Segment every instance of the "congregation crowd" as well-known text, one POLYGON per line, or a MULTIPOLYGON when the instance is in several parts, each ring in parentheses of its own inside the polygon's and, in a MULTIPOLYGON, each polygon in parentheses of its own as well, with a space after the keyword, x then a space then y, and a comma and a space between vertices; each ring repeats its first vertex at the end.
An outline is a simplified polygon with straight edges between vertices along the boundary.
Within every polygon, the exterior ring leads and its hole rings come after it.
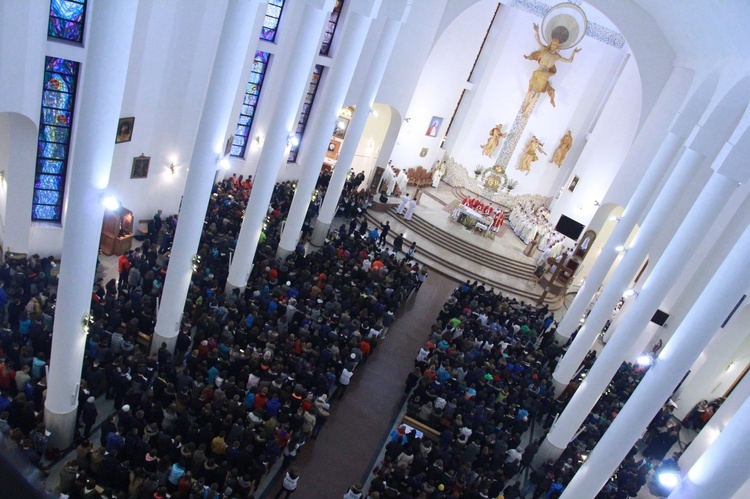
MULTIPOLYGON (((387 249, 388 224, 370 228, 363 216, 370 198, 358 188, 363 179, 351 176, 345 187, 338 213, 349 220, 332 233, 321 250, 306 255, 304 245, 319 204, 311 203, 298 248, 285 259, 276 258, 275 249, 294 194, 294 184, 284 181, 275 187, 247 289, 224 292, 229 265, 253 180, 234 177, 215 184, 174 354, 162 345, 156 355, 148 355, 157 305, 165 279, 177 216, 154 217, 143 245, 118 260, 119 279, 97 280, 92 293, 92 317, 79 391, 78 430, 75 455, 60 471, 59 497, 88 498, 249 498, 275 463, 280 461, 284 478, 281 492, 294 492, 299 476, 293 462, 308 439, 315 439, 329 418, 332 400, 343 397, 357 366, 366 360, 394 320, 396 309, 423 283, 426 273, 413 260, 415 244, 401 257, 403 233, 395 236, 393 252, 387 249), (113 412, 99 426, 99 440, 91 440, 99 416, 97 398, 113 400, 113 412)), ((346 493, 351 497, 483 498, 558 497, 643 376, 645 368, 625 363, 561 458, 531 467, 540 442, 532 437, 534 424, 547 430, 575 391, 576 380, 556 399, 550 378, 564 347, 554 342, 554 317, 549 311, 509 298, 476 282, 456 287, 438 316, 408 378, 404 392, 407 417, 434 430, 435 439, 403 424, 391 436, 366 495, 358 484, 346 493)), ((0 309, 5 327, 0 332, 0 447, 45 470, 42 457, 56 458, 43 424, 46 359, 50 356, 54 310, 54 259, 34 257, 6 262, 0 269, 0 309)), ((653 460, 662 460, 679 436, 666 405, 648 428, 640 460, 635 447, 599 496, 603 498, 634 497, 645 482, 653 460)), ((320 176, 316 192, 324 194, 329 176, 320 176)), ((593 352, 585 359, 582 372, 596 360, 593 352)))
MULTIPOLYGON (((369 497, 461 498, 554 498, 560 495, 629 397, 648 367, 624 363, 577 435, 559 458, 532 466, 542 438, 577 389, 581 378, 576 378, 556 399, 550 376, 564 348, 554 341, 554 319, 545 307, 532 306, 487 289, 482 284, 466 282, 454 290, 432 326, 428 340, 416 356, 414 371, 408 375, 404 392, 407 402, 405 422, 391 433, 383 461, 375 468, 369 497), (416 421, 425 432, 409 425, 409 421, 416 421), (534 431, 534 425, 541 426, 542 432, 534 431)), ((676 466, 679 452, 665 460, 666 455, 678 438, 679 428, 671 416, 672 406, 666 404, 652 422, 639 445, 635 446, 597 497, 603 499, 635 497, 646 482, 653 465, 663 460, 662 467, 676 466)), ((597 355, 592 350, 581 365, 584 377, 597 355)))
MULTIPOLYGON (((151 356, 146 341, 153 335, 155 303, 160 295, 168 262, 170 238, 176 228, 178 218, 155 216, 145 244, 119 258, 119 280, 98 281, 92 294, 92 316, 80 386, 76 458, 66 463, 60 474, 59 494, 71 497, 124 497, 135 498, 188 497, 211 498, 250 497, 264 476, 279 459, 286 470, 307 439, 316 438, 330 415, 331 395, 341 399, 358 364, 365 362, 392 321, 399 306, 419 284, 419 267, 359 233, 360 219, 341 226, 319 251, 306 255, 302 244, 284 260, 274 256, 283 221, 293 198, 293 184, 277 183, 247 289, 224 293, 229 253, 233 250, 252 182, 235 177, 216 184, 210 201, 196 265, 174 354, 163 345, 151 356), (98 414, 96 398, 112 399, 115 413, 101 422, 99 441, 89 440, 98 414)), ((20 300, 24 307, 8 306, 10 328, 3 331, 4 362, 0 375, 4 395, 0 427, 5 451, 20 452, 37 465, 47 448, 36 439, 45 432, 36 426, 43 413, 44 375, 38 361, 49 357, 54 301, 45 294, 46 286, 36 282, 46 261, 29 260, 28 270, 0 271, 0 280, 12 286, 11 301, 20 300), (31 373, 27 383, 18 387, 26 372, 31 373)), ((356 190, 363 179, 353 177, 347 182, 340 207, 342 214, 360 216, 367 207, 367 195, 356 190)), ((322 175, 317 187, 324 192, 329 177, 322 175)), ((316 213, 317 204, 312 205, 305 226, 316 213)))

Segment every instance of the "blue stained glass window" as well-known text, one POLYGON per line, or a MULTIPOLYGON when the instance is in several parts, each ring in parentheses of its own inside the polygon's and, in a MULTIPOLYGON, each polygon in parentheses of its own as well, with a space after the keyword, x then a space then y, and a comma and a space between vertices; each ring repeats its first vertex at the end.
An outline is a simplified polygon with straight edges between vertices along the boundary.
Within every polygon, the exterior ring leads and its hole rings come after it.
POLYGON ((34 193, 34 197, 33 200, 34 204, 42 204, 52 206, 58 206, 62 204, 61 194, 57 191, 53 190, 48 190, 37 188, 34 193))
POLYGON ((48 35, 55 38, 59 38, 82 44, 86 5, 85 0, 50 0, 50 7, 48 29, 48 35))
MULTIPOLYGON (((244 157, 253 119, 262 87, 263 82, 270 58, 270 54, 266 52, 256 51, 253 63, 251 66, 251 71, 244 98, 230 153, 231 156, 244 157)), ((270 0, 269 5, 274 1, 283 4, 283 0, 270 0)))
POLYGON ((35 220, 61 220, 61 209, 59 206, 55 206, 40 204, 34 204, 32 208, 32 218, 35 220))
POLYGON ((64 168, 63 161, 41 159, 37 161, 37 173, 46 173, 61 174, 64 168))
POLYGON ((336 0, 333 10, 330 15, 319 53, 322 55, 329 55, 330 48, 342 10, 344 2, 344 0, 336 0))
POLYGON ((59 109, 66 109, 70 108, 70 103, 71 95, 66 93, 48 90, 43 93, 43 105, 47 107, 59 109))
POLYGON ((59 189, 62 177, 58 175, 47 175, 43 174, 37 176, 35 186, 36 188, 43 189, 55 190, 59 189))
POLYGON ((48 126, 43 128, 44 140, 49 142, 66 143, 69 141, 69 129, 61 127, 53 126, 48 126))
POLYGON ((296 162, 301 142, 317 91, 324 66, 320 65, 316 65, 313 72, 300 116, 294 136, 297 139, 292 141, 287 162, 296 162))
MULTIPOLYGON (((76 61, 47 57, 45 61, 45 68, 36 169, 35 186, 32 210, 32 221, 61 221, 62 205, 73 115, 77 77, 80 65, 76 61)), ((56 2, 52 0, 53 7, 56 2)))
POLYGON ((38 145, 38 157, 40 158, 59 159, 64 160, 66 156, 67 149, 66 144, 61 144, 48 142, 44 142, 40 141, 38 145))
POLYGON ((265 40, 274 43, 277 32, 279 21, 283 10, 284 0, 269 0, 261 32, 260 39, 265 40))

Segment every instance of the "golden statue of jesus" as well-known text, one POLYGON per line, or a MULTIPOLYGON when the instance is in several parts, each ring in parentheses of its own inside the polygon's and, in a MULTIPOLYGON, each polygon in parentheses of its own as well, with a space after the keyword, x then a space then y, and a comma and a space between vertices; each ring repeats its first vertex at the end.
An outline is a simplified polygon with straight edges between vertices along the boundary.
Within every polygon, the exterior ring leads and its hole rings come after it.
POLYGON ((561 61, 571 63, 573 62, 575 54, 581 50, 580 48, 575 49, 569 58, 564 57, 558 52, 560 41, 554 37, 548 45, 544 45, 541 40, 539 33, 539 26, 534 23, 535 38, 540 48, 523 58, 536 61, 539 63, 538 67, 532 74, 529 85, 522 107, 524 112, 528 109, 531 103, 541 93, 548 93, 552 106, 555 107, 555 89, 550 85, 549 80, 557 71, 555 66, 556 62, 561 61))

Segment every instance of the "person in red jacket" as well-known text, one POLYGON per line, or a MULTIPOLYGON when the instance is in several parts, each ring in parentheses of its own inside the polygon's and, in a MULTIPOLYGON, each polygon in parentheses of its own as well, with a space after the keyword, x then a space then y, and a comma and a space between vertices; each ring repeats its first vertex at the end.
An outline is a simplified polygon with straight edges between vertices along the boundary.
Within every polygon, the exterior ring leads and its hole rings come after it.
POLYGON ((118 262, 118 269, 119 277, 118 286, 118 290, 122 290, 123 286, 127 284, 128 274, 131 267, 131 263, 129 257, 132 251, 128 251, 119 257, 118 262))

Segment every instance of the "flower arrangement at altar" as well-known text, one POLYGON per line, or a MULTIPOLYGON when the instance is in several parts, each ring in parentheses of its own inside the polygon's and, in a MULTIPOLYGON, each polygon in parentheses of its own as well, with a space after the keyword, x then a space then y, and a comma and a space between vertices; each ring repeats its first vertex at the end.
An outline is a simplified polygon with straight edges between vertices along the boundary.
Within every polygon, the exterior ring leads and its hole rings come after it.
MULTIPOLYGON (((441 161, 445 165, 446 171, 442 179, 450 186, 464 188, 474 193, 484 195, 485 188, 480 177, 476 177, 469 169, 458 162, 446 152, 441 161)), ((492 193, 487 193, 486 197, 492 201, 499 204, 507 209, 511 209, 519 204, 530 202, 537 206, 543 205, 548 207, 553 198, 539 194, 511 194, 507 189, 507 183, 503 187, 492 193)), ((516 187, 517 181, 512 181, 516 187)))

